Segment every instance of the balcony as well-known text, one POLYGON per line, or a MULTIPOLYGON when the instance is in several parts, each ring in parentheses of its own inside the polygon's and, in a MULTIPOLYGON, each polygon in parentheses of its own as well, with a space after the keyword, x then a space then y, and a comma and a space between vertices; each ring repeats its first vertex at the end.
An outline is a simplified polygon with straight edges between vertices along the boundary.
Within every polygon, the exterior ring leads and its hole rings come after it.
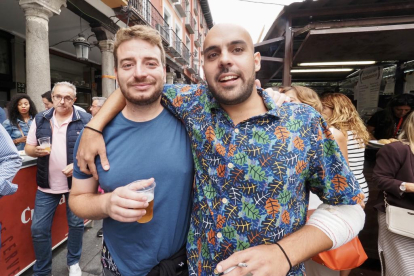
POLYGON ((165 50, 173 56, 177 58, 182 57, 182 46, 183 44, 181 40, 176 33, 172 30, 170 30, 170 36, 171 40, 170 41, 170 46, 165 50))
POLYGON ((191 63, 187 69, 190 74, 198 74, 198 58, 193 58, 192 56, 191 61, 191 63))
POLYGON ((194 35, 194 45, 199 48, 202 46, 202 34, 200 32, 196 31, 194 35))
POLYGON ((198 16, 199 15, 198 10, 198 6, 197 3, 193 10, 195 15, 198 16))
POLYGON ((187 11, 187 16, 185 22, 185 26, 190 35, 195 33, 195 20, 191 13, 191 11, 187 11))
POLYGON ((185 6, 186 8, 186 0, 179 0, 181 1, 176 1, 178 2, 173 4, 175 8, 179 14, 182 18, 185 17, 186 17, 185 6))
POLYGON ((170 35, 169 31, 170 27, 163 17, 158 11, 151 3, 149 0, 129 0, 129 4, 131 8, 130 21, 130 25, 145 25, 150 26, 160 32, 164 45, 168 46, 170 42, 170 35))
POLYGON ((189 65, 190 63, 190 52, 189 50, 184 43, 181 44, 182 50, 182 56, 176 58, 176 61, 180 62, 182 64, 189 65))

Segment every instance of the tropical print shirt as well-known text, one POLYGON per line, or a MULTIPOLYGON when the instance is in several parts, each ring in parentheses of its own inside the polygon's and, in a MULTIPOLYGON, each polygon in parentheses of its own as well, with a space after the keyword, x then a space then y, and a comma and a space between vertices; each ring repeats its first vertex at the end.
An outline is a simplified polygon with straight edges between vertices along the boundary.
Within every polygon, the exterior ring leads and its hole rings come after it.
MULTIPOLYGON (((348 204, 355 204, 363 199, 358 183, 347 165, 326 123, 314 109, 304 104, 285 103, 280 107, 276 107, 273 101, 265 92, 259 91, 268 110, 265 114, 251 118, 235 125, 229 116, 206 90, 205 86, 189 85, 165 85, 162 103, 182 120, 190 136, 196 171, 196 184, 194 190, 193 206, 187 246, 190 274, 203 276, 214 275, 214 269, 218 263, 238 251, 262 244, 272 244, 301 228, 305 223, 310 190, 318 195, 323 202, 331 205, 348 204)), ((300 264, 292 268, 289 275, 305 275, 304 265, 300 264)))

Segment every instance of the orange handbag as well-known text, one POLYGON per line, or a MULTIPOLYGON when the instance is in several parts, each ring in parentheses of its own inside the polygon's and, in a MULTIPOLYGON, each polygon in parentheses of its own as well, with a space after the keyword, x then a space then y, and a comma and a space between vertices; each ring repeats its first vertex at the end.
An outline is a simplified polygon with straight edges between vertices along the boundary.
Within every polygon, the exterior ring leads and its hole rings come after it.
POLYGON ((358 237, 355 237, 354 239, 338 248, 320 253, 311 258, 312 260, 329 268, 336 271, 347 270, 352 269, 358 267, 365 262, 368 258, 358 237))

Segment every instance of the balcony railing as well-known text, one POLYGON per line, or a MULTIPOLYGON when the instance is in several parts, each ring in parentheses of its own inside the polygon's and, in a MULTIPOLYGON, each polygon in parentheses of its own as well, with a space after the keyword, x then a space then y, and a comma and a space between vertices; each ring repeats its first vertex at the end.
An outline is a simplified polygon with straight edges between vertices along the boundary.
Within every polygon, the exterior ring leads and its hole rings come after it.
POLYGON ((198 74, 198 56, 197 58, 193 57, 191 58, 191 62, 187 69, 190 74, 198 74))
POLYGON ((182 42, 178 35, 171 29, 170 30, 170 43, 169 52, 175 57, 182 57, 182 42))
POLYGON ((187 11, 187 16, 185 22, 185 24, 186 28, 189 33, 190 34, 194 34, 195 30, 195 20, 191 13, 191 11, 187 11))
POLYGON ((184 59, 186 62, 186 64, 190 64, 190 51, 184 43, 182 44, 183 48, 183 52, 182 52, 184 59))
POLYGON ((165 43, 169 44, 170 39, 169 35, 169 31, 170 27, 163 17, 158 11, 151 3, 149 0, 129 0, 129 4, 131 5, 133 14, 136 16, 131 16, 131 22, 134 24, 140 24, 144 23, 159 31, 159 32, 165 43))

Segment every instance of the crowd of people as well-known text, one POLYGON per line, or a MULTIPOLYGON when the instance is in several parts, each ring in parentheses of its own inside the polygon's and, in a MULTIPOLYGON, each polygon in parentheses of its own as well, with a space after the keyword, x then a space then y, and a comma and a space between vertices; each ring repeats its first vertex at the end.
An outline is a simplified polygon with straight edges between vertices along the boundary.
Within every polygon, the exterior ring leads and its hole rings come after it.
MULTIPOLYGON (((351 268, 329 271, 312 264, 311 258, 321 252, 342 247, 358 236, 365 223, 364 207, 369 197, 368 185, 363 174, 365 149, 370 135, 378 135, 385 127, 378 124, 373 128, 371 122, 389 122, 375 114, 366 127, 349 98, 341 93, 327 93, 320 96, 313 90, 304 86, 281 87, 279 92, 256 86, 255 74, 260 68, 261 56, 254 52, 252 39, 244 28, 230 24, 217 24, 208 32, 203 46, 204 68, 207 85, 166 84, 166 58, 160 34, 150 27, 140 25, 118 30, 114 47, 115 71, 119 88, 108 98, 93 98, 89 114, 74 105, 76 98, 76 87, 68 82, 57 82, 51 91, 41 95, 46 110, 39 113, 30 98, 23 93, 13 97, 8 106, 8 118, 0 129, 0 195, 11 195, 18 187, 11 182, 21 163, 17 151, 24 149, 27 155, 37 158, 37 190, 31 231, 36 260, 33 269, 34 275, 50 275, 52 262, 51 229, 53 216, 62 194, 68 202, 66 208, 69 228, 67 262, 70 276, 78 276, 82 273, 79 264, 82 249, 83 219, 103 219, 102 267, 104 276, 171 275, 306 275, 345 275, 349 275, 351 268), (37 139, 49 136, 51 150, 42 146, 37 139), (155 194, 141 193, 151 185, 155 185, 155 194), (150 215, 150 219, 143 223, 142 218, 150 215)), ((387 132, 399 141, 379 149, 374 178, 389 204, 414 211, 414 170, 411 160, 414 156, 414 113, 410 113, 412 104, 405 95, 396 98, 389 107, 394 117, 387 132)), ((377 207, 380 232, 378 241, 380 260, 386 275, 409 275, 414 266, 410 253, 414 248, 414 242, 411 238, 392 233, 387 228, 383 195, 377 207)))

